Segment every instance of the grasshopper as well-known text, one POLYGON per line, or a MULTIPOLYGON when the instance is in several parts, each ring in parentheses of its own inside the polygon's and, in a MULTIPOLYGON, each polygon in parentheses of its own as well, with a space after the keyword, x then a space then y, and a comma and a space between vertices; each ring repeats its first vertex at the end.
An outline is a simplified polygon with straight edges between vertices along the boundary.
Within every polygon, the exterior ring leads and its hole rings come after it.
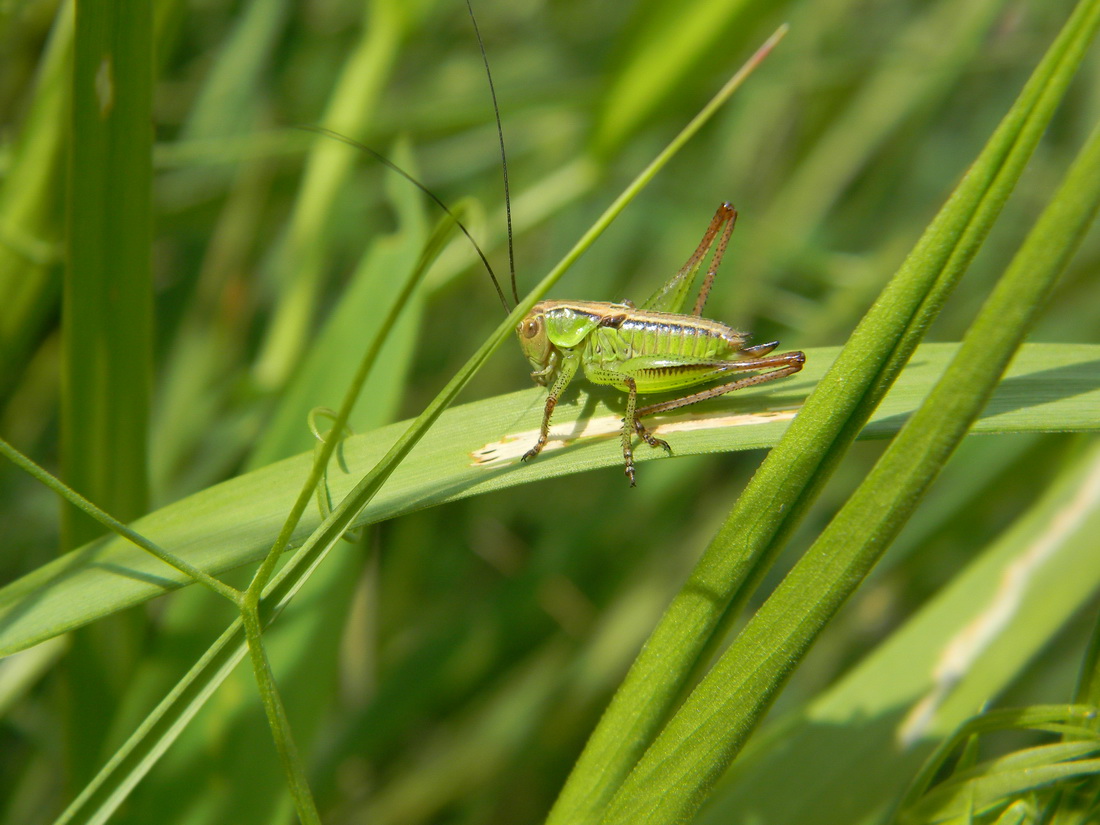
POLYGON ((745 347, 748 336, 722 323, 701 317, 703 309, 736 222, 737 211, 728 201, 719 206, 699 245, 684 265, 639 308, 630 302, 544 301, 537 303, 515 328, 520 347, 531 365, 534 382, 549 387, 538 441, 521 458, 525 462, 536 457, 547 443, 552 414, 564 390, 581 369, 590 383, 613 387, 628 394, 621 438, 626 477, 632 487, 636 484, 632 442, 635 433, 650 446, 672 452, 669 443, 654 436, 640 420, 644 417, 690 405, 743 388, 786 377, 801 370, 806 358, 800 350, 770 356, 779 341, 745 347), (720 383, 692 393, 638 408, 638 394, 678 392, 746 372, 755 374, 720 383), (691 314, 681 314, 698 270, 716 238, 720 238, 691 314))

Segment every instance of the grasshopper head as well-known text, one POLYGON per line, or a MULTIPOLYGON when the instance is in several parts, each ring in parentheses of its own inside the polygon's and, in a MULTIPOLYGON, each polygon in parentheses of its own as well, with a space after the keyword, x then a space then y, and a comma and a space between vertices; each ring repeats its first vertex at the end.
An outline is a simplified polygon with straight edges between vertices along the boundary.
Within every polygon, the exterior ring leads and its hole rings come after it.
POLYGON ((516 327, 517 338, 524 355, 532 366, 532 379, 540 385, 546 385, 557 370, 559 354, 549 337, 544 309, 544 302, 537 303, 516 327))

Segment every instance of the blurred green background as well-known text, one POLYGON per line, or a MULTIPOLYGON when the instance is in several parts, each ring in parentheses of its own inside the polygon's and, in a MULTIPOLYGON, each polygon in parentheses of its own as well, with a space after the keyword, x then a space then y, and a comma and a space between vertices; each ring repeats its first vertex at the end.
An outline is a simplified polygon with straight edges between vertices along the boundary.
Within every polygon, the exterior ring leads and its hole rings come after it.
MULTIPOLYGON (((729 106, 680 154, 555 289, 552 298, 641 301, 684 262, 720 201, 734 201, 741 217, 707 313, 791 349, 841 344, 985 141, 1069 13, 1070 3, 1039 0, 726 0, 615 2, 483 2, 475 7, 494 76, 509 155, 520 293, 544 274, 619 191, 782 21, 792 31, 729 106)), ((148 457, 134 464, 95 459, 154 509, 233 475, 312 448, 306 417, 313 407, 336 406, 380 310, 438 215, 409 185, 346 146, 294 127, 323 124, 396 158, 449 204, 474 198, 472 227, 499 273, 507 272, 499 158, 488 90, 468 15, 459 1, 162 0, 154 9, 151 386, 147 432, 131 432, 148 457)), ((386 522, 333 553, 271 636, 273 663, 326 822, 533 822, 542 819, 600 711, 657 617, 762 456, 746 453, 643 462, 633 491, 617 468, 515 488, 386 522)), ((57 2, 0 3, 0 435, 55 471, 74 459, 63 454, 61 304, 68 152, 82 131, 69 128, 72 29, 57 2)), ((53 647, 0 697, 0 822, 50 822, 232 616, 192 587, 53 647)), ((1086 442, 1079 435, 1029 434, 973 438, 964 445, 876 576, 844 612, 781 697, 778 711, 801 708, 898 627, 1033 503, 1086 442)), ((293 818, 250 673, 229 680, 112 822, 277 822, 293 818)), ((454 242, 435 265, 399 326, 352 422, 357 433, 417 413, 503 317, 487 278, 466 244, 454 242)), ((1093 51, 993 235, 930 334, 931 340, 957 340, 1100 113, 1100 53, 1093 51)), ((46 490, 7 464, 0 466, 1 582, 10 582, 58 555, 62 540, 58 504, 46 490)), ((1031 339, 1095 343, 1100 331, 1100 238, 1091 233, 1031 339)), ((1089 622, 1070 623, 1011 684, 1015 703, 1068 700, 1089 622)), ((792 542, 801 550, 866 473, 882 446, 858 444, 792 542)), ((467 401, 521 388, 530 381, 518 351, 504 350, 464 394, 467 401)), ((518 427, 537 426, 538 403, 518 427)))

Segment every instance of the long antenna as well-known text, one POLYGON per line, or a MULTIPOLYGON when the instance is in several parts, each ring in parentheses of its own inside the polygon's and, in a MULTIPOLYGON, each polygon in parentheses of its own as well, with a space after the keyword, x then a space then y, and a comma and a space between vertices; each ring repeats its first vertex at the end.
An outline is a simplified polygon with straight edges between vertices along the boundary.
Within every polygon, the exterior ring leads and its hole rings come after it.
MULTIPOLYGON (((375 150, 364 144, 339 133, 323 127, 308 125, 301 125, 296 128, 324 135, 359 149, 367 153, 380 163, 400 175, 419 189, 425 194, 454 221, 473 246, 490 276, 498 296, 507 314, 511 310, 494 271, 483 251, 466 227, 443 201, 424 185, 403 169, 375 150)), ((512 284, 515 293, 514 269, 512 284)))
POLYGON ((508 257, 512 292, 515 303, 519 304, 516 280, 513 246, 513 232, 511 212, 509 177, 501 118, 496 94, 485 47, 472 7, 471 0, 466 0, 466 4, 480 49, 492 99, 502 163, 508 243, 508 257))

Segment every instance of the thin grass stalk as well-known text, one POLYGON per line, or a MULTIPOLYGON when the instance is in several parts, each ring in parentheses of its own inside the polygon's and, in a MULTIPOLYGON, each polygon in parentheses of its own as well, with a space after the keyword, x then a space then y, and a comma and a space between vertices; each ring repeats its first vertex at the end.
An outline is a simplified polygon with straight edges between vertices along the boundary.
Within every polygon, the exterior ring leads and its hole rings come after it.
POLYGON ((59 4, 50 36, 39 63, 32 100, 0 185, 0 293, 5 299, 0 306, 0 398, 5 400, 26 367, 46 319, 55 309, 60 286, 56 265, 62 256, 61 228, 57 216, 63 199, 69 113, 71 108, 74 13, 72 0, 59 4))
POLYGON ((239 592, 175 554, 159 546, 146 537, 133 530, 79 494, 5 441, 0 438, 0 453, 67 502, 110 530, 216 593, 237 604, 239 592))
POLYGON ((242 606, 241 616, 245 630, 249 654, 263 707, 298 816, 303 825, 320 825, 321 821, 306 774, 305 767, 294 739, 283 701, 279 692, 263 643, 263 628, 257 611, 251 604, 242 606))
POLYGON ((337 446, 343 439, 351 412, 392 330, 414 291, 445 243, 447 235, 456 224, 454 216, 447 216, 436 226, 405 285, 375 333, 346 392, 339 409, 333 418, 332 427, 314 459, 309 475, 303 484, 298 497, 265 559, 255 573, 247 591, 247 599, 255 608, 274 571, 280 557, 286 549, 303 514, 320 482, 337 446))

